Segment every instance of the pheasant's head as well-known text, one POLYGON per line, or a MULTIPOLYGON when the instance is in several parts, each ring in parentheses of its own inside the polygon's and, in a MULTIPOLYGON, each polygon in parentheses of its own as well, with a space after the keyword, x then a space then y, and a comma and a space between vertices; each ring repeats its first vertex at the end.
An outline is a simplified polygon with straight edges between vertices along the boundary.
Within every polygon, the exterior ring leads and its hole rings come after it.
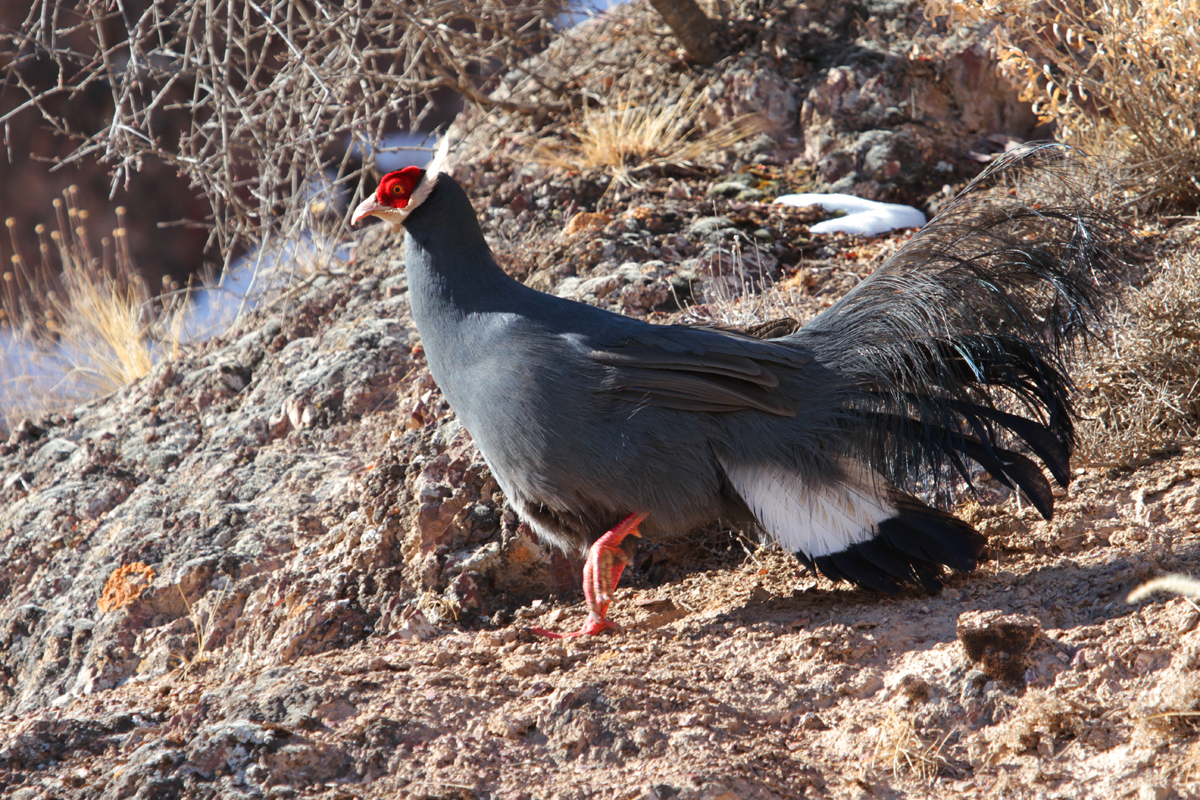
POLYGON ((415 207, 421 203, 428 195, 436 176, 431 179, 425 170, 412 166, 387 174, 381 181, 375 193, 364 200, 355 210, 351 222, 356 225, 367 216, 375 216, 385 220, 395 226, 399 226, 415 207))

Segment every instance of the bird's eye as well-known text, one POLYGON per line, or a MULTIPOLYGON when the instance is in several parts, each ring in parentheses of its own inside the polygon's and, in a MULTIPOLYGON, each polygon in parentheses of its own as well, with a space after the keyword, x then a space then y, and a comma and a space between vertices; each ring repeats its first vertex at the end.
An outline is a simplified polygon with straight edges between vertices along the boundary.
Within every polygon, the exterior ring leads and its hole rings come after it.
POLYGON ((402 193, 403 189, 402 185, 397 184, 392 187, 392 193, 398 195, 402 193))

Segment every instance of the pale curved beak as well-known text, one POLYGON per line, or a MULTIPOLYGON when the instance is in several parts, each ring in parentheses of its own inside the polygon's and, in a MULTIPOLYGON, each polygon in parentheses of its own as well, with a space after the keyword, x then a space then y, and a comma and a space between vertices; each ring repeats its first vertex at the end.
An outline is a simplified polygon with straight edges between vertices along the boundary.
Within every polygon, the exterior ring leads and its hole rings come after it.
POLYGON ((386 208, 386 207, 377 202, 373 193, 361 202, 354 212, 351 221, 352 226, 356 225, 364 218, 386 208))

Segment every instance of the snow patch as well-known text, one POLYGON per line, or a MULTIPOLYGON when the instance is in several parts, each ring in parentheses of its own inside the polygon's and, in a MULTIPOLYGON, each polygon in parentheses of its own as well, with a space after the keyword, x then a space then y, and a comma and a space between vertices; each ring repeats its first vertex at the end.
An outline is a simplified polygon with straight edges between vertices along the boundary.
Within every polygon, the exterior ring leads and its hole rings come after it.
POLYGON ((851 195, 835 193, 828 194, 806 193, 779 196, 774 202, 795 207, 818 205, 830 212, 843 211, 845 216, 820 222, 809 227, 812 233, 849 233, 864 236, 876 236, 893 230, 905 228, 920 228, 926 224, 926 217, 921 211, 910 206, 868 200, 851 195))

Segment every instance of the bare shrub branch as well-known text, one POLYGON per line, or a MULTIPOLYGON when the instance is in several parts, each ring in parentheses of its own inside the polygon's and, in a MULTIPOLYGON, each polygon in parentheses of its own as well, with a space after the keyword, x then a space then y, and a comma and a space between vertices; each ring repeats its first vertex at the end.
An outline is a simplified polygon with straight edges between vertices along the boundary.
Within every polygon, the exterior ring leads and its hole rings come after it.
MULTIPOLYGON (((511 74, 550 39, 559 5, 528 0, 348 0, 342 4, 318 0, 179 0, 171 2, 35 0, 22 29, 0 39, 0 59, 10 59, 9 73, 29 98, 1 119, 35 107, 56 133, 73 138, 79 145, 62 163, 93 157, 111 165, 114 190, 149 158, 160 159, 178 170, 211 204, 209 242, 219 246, 227 265, 239 248, 263 243, 315 198, 304 193, 327 170, 334 172, 329 185, 335 193, 358 183, 357 157, 369 158, 387 130, 417 126, 434 107, 435 92, 452 90, 481 106, 521 112, 537 110, 532 105, 491 98, 502 74, 511 74), (87 126, 68 113, 71 99, 96 90, 111 93, 111 116, 87 126)), ((553 96, 563 95, 563 80, 547 85, 553 96)))
POLYGON ((1200 117, 1200 60, 1196 55, 1200 47, 1200 0, 1091 0, 1081 3, 1058 0, 932 0, 926 12, 929 17, 947 15, 953 23, 992 23, 1000 65, 1022 86, 1022 99, 1032 101, 1042 120, 1058 122, 1062 139, 1087 149, 1126 153, 1133 171, 1127 192, 1139 199, 1196 206, 1200 199, 1200 138, 1197 134, 1200 117))

